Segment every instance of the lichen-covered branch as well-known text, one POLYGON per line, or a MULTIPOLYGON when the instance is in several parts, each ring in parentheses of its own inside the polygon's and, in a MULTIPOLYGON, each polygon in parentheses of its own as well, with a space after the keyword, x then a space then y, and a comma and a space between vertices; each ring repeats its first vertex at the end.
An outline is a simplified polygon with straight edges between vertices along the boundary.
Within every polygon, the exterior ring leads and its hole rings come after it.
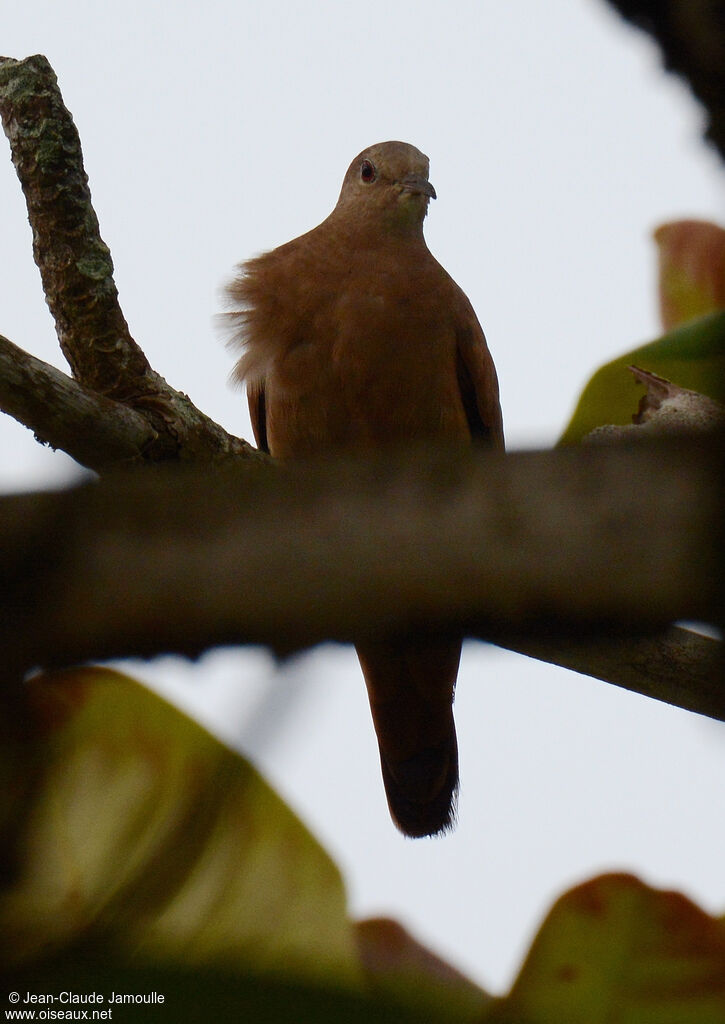
MULTIPOLYGON (((6 542, 0 556, 0 635, 5 659, 18 668, 171 651, 192 655, 218 644, 251 642, 289 651, 327 639, 350 641, 397 632, 457 632, 487 638, 550 660, 551 646, 535 647, 539 641, 559 641, 563 663, 601 677, 603 637, 659 633, 680 617, 718 622, 722 609, 719 538, 722 466, 703 445, 682 443, 498 455, 448 450, 369 462, 339 463, 289 469, 238 464, 217 470, 171 469, 111 478, 64 493, 18 496, 0 499, 6 542)), ((661 659, 647 668, 643 646, 634 662, 613 670, 615 682, 704 713, 725 717, 725 700, 710 677, 701 686, 692 674, 676 689, 674 672, 662 677, 661 659)))
POLYGON ((71 115, 63 103, 55 74, 45 57, 38 55, 17 61, 5 59, 0 64, 0 111, 16 171, 25 196, 33 235, 33 254, 40 271, 45 295, 55 321, 60 345, 77 381, 98 392, 126 401, 136 388, 143 391, 142 380, 150 368, 145 355, 131 337, 118 301, 110 251, 101 237, 82 158, 80 139, 71 115))
MULTIPOLYGON (((71 421, 64 432, 59 418, 67 413, 75 421, 88 415, 87 400, 89 390, 118 403, 105 409, 117 422, 107 424, 106 434, 124 434, 135 410, 144 417, 150 441, 143 449, 143 460, 153 462, 171 459, 211 461, 231 457, 262 458, 249 444, 231 435, 196 408, 187 396, 171 388, 149 364, 142 350, 131 337, 118 301, 110 252, 101 237, 83 165, 80 141, 71 116, 63 103, 55 75, 45 57, 37 55, 20 61, 0 57, 0 114, 26 201, 33 234, 33 249, 48 303, 55 320, 60 345, 77 382, 87 390, 74 393, 76 398, 86 395, 78 408, 74 408, 71 393, 66 390, 65 410, 55 416, 54 435, 71 437, 71 421)), ((36 405, 28 393, 15 403, 16 408, 36 405)), ((60 444, 74 458, 79 446, 60 444)), ((16 367, 16 377, 22 376, 26 365, 16 367)), ((1 408, 15 416, 7 403, 1 408)))
POLYGON ((144 450, 152 444, 156 436, 145 417, 134 410, 88 389, 54 367, 30 355, 0 334, 0 408, 31 429, 40 442, 65 451, 83 466, 101 472, 112 466, 144 461, 144 450))

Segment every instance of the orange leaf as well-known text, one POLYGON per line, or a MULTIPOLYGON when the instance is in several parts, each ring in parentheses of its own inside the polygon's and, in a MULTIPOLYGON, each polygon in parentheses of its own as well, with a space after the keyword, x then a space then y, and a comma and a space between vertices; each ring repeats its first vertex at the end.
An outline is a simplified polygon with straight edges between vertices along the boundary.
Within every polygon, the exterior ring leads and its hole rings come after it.
POLYGON ((430 1010, 435 1006, 457 1020, 479 1019, 493 999, 463 974, 416 940, 401 924, 389 918, 371 918, 356 923, 358 947, 370 987, 377 994, 404 1001, 408 1006, 417 1004, 430 1010))
POLYGON ((660 312, 662 323, 666 331, 682 323, 725 307, 725 229, 710 222, 690 219, 666 223, 655 230, 654 238, 658 247, 660 312))

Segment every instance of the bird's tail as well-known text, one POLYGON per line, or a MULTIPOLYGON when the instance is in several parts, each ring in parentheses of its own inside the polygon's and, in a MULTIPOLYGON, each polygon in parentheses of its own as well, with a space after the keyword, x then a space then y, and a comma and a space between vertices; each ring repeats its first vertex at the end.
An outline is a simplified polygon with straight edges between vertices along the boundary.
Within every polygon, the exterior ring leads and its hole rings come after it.
POLYGON ((458 752, 452 705, 461 649, 461 641, 417 640, 380 642, 358 645, 357 652, 365 677, 380 753, 383 780, 392 820, 403 833, 412 837, 430 836, 451 829, 455 822, 455 807, 458 788, 458 752))

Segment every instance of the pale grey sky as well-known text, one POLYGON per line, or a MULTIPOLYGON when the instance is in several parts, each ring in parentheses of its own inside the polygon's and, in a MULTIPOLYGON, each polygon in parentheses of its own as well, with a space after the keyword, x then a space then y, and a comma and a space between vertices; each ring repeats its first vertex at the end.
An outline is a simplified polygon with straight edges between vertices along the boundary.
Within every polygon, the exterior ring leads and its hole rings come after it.
MULTIPOLYGON (((215 0, 205 3, 31 1, 4 10, 2 47, 8 57, 43 52, 52 63, 79 130, 101 231, 113 254, 121 302, 133 333, 158 371, 233 432, 250 435, 244 399, 226 383, 232 360, 211 328, 221 286, 236 262, 306 231, 330 212, 349 161, 365 145, 393 137, 411 142, 428 154, 438 197, 425 224, 430 248, 472 299, 498 366, 509 446, 549 445, 562 429, 585 379, 598 364, 658 334, 652 230, 660 222, 688 215, 722 220, 721 167, 700 140, 701 114, 685 87, 661 72, 658 53, 646 38, 620 22, 601 0, 540 0, 368 3, 215 0)), ((216 652, 192 667, 169 658, 133 667, 231 741, 243 734, 245 747, 341 864, 355 914, 390 912, 441 953, 495 991, 508 985, 539 918, 563 888, 600 870, 630 869, 652 883, 680 888, 713 910, 723 910, 725 735, 716 725, 597 682, 477 644, 465 650, 456 702, 462 777, 459 830, 442 840, 405 841, 389 823, 363 682, 351 650, 329 646, 294 660, 280 683, 265 652, 216 652), (270 687, 281 698, 271 710, 264 701, 270 687)), ((64 368, 33 261, 23 200, 8 154, 0 163, 1 250, 0 331, 36 355, 64 368)), ((0 416, 0 482, 5 491, 58 484, 74 475, 68 459, 40 448, 26 429, 0 416)))

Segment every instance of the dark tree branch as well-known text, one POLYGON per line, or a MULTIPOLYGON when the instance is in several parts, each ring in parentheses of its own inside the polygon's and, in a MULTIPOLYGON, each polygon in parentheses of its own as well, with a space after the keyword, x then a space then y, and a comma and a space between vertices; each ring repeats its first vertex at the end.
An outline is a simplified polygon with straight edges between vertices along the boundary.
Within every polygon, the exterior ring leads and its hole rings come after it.
MULTIPOLYGON (((72 394, 66 390, 66 409, 76 420, 88 416, 88 390, 144 415, 150 440, 142 449, 145 461, 173 459, 213 461, 230 457, 263 458, 251 445, 231 435, 196 408, 187 396, 174 390, 149 364, 143 352, 131 337, 117 298, 110 252, 101 238, 83 164, 80 142, 72 117, 63 103, 54 72, 43 56, 33 56, 21 61, 0 57, 0 114, 26 201, 33 234, 34 256, 40 270, 45 294, 56 324, 60 345, 78 383, 86 389, 75 393, 75 398, 86 397, 74 411, 72 394)), ((123 436, 131 418, 117 405, 105 409, 120 421, 109 425, 106 432, 123 436)), ((21 402, 27 409, 34 401, 26 394, 21 402)), ((15 415, 7 404, 1 408, 15 415)), ((75 452, 59 444, 75 458, 75 452)), ((15 374, 23 376, 22 365, 15 374)))
POLYGON ((725 6, 721 0, 608 0, 622 15, 654 37, 661 47, 665 66, 688 80, 695 95, 706 109, 708 122, 706 134, 725 160, 725 6))
MULTIPOLYGON (((603 668, 610 635, 658 633, 679 617, 717 622, 723 605, 716 535, 721 514, 720 469, 701 444, 670 444, 503 455, 448 450, 366 463, 342 463, 292 469, 248 466, 129 475, 61 493, 10 497, 0 500, 6 542, 0 561, 5 586, 0 597, 0 634, 5 658, 17 668, 172 651, 192 656, 216 644, 253 642, 288 651, 327 639, 350 641, 395 632, 465 632, 599 676, 700 712, 725 718, 725 696, 708 670, 676 680, 687 658, 676 656, 672 670, 662 675, 663 652, 638 640, 620 669, 624 641, 614 641, 616 667, 603 668), (570 640, 583 634, 597 642, 570 640)), ((703 665, 719 645, 703 640, 696 660, 703 665)))
POLYGON ((722 642, 675 626, 663 633, 644 637, 617 636, 560 638, 529 636, 503 642, 498 645, 521 654, 575 671, 687 710, 725 721, 725 665, 722 642))

